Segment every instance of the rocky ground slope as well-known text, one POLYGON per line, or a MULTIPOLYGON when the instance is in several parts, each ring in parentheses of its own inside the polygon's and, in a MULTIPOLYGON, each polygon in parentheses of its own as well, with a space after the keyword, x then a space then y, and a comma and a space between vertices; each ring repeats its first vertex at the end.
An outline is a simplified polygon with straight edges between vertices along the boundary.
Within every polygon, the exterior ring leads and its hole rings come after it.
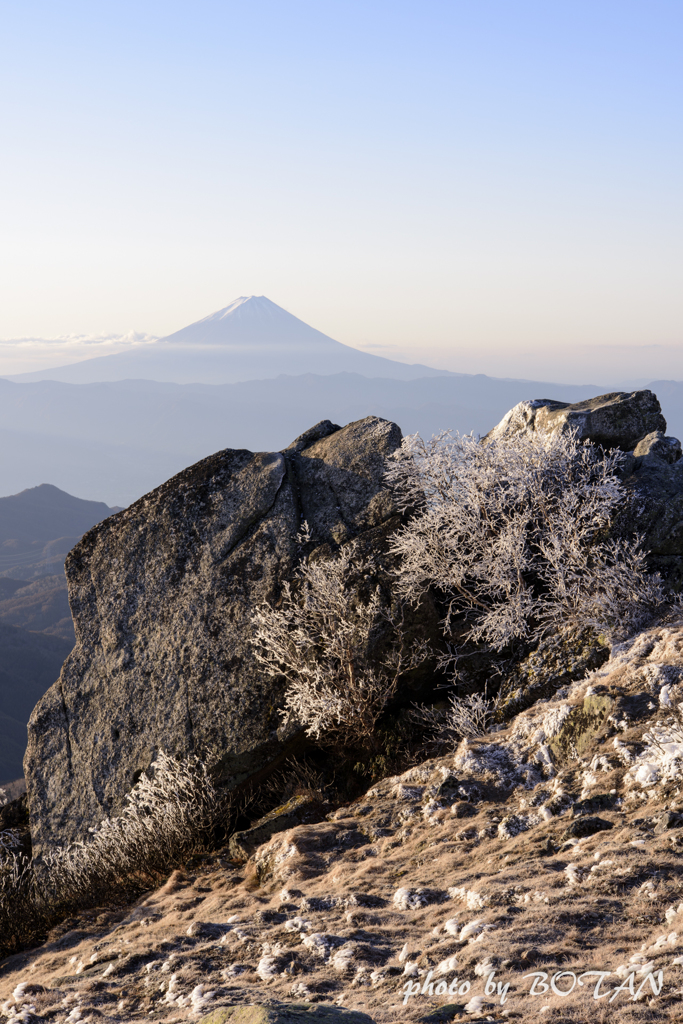
POLYGON ((613 648, 609 662, 591 674, 520 714, 507 726, 377 784, 352 805, 333 810, 324 821, 276 833, 244 863, 236 863, 227 849, 170 876, 166 884, 131 907, 101 908, 64 922, 40 948, 9 958, 0 967, 0 1010, 4 1021, 202 1021, 206 1024, 286 1022, 444 1022, 454 1020, 593 1021, 680 1021, 683 989, 683 792, 683 734, 676 713, 683 698, 683 619, 674 617, 613 648))

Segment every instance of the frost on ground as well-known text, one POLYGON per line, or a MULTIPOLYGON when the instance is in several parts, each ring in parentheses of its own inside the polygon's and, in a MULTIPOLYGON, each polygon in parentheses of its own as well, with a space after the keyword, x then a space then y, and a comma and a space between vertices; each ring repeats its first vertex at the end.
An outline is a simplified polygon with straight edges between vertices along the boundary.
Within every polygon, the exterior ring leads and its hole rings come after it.
POLYGON ((63 922, 39 948, 10 958, 0 965, 0 1021, 164 1021, 201 1021, 216 1009, 246 1004, 329 1006, 362 1011, 381 1024, 440 1020, 607 1021, 680 1021, 683 980, 683 783, 677 707, 683 698, 683 624, 652 628, 614 649, 610 661, 584 681, 518 715, 506 729, 462 741, 456 751, 379 782, 351 806, 335 809, 326 821, 279 832, 244 865, 233 864, 221 853, 199 860, 131 907, 104 907, 63 922), (594 998, 595 978, 561 995, 573 976, 592 971, 606 972, 599 992, 618 992, 614 1002, 594 998), (528 994, 534 972, 539 977, 569 972, 540 998, 528 994), (406 984, 420 988, 404 1005, 406 984))

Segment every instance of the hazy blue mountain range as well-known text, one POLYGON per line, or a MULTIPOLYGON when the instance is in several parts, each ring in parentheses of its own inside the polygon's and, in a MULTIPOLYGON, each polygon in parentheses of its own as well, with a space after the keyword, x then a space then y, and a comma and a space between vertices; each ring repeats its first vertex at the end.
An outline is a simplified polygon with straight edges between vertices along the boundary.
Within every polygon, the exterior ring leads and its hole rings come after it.
POLYGON ((314 422, 327 418, 341 424, 373 414, 396 421, 405 433, 418 431, 428 435, 445 428, 485 432, 522 398, 548 396, 574 402, 600 393, 600 388, 561 387, 484 378, 424 378, 408 382, 346 374, 319 376, 309 374, 224 385, 180 385, 147 381, 127 381, 84 385, 44 382, 23 385, 0 379, 0 485, 7 494, 48 480, 69 493, 103 498, 109 504, 126 505, 198 459, 224 448, 280 450, 314 422))
MULTIPOLYGON (((404 433, 421 432, 425 437, 445 428, 485 433, 515 404, 525 398, 552 398, 572 402, 604 393, 606 388, 494 379, 486 376, 422 378, 410 382, 343 374, 325 376, 305 375, 243 382, 231 385, 179 385, 140 380, 83 385, 46 382, 19 384, 0 379, 0 487, 7 495, 48 481, 71 494, 102 498, 110 505, 126 505, 195 461, 220 449, 279 450, 314 422, 326 418, 341 424, 373 414, 397 421, 404 433)), ((683 435, 683 384, 656 381, 650 387, 659 395, 671 434, 683 435)))
POLYGON ((418 364, 411 365, 363 352, 338 342, 313 328, 263 296, 239 297, 226 307, 166 337, 127 352, 90 359, 64 366, 12 376, 11 380, 26 382, 50 379, 71 383, 87 383, 135 378, 180 383, 230 383, 286 373, 296 375, 310 372, 323 375, 350 372, 367 376, 409 380, 426 376, 458 376, 447 371, 434 369, 418 364))

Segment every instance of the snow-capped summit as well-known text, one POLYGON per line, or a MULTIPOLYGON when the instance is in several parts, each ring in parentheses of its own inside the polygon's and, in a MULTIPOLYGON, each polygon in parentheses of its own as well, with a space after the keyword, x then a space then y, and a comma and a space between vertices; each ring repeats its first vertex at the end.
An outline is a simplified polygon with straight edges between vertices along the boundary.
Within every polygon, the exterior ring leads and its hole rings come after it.
POLYGON ((281 307, 274 303, 265 296, 253 296, 241 296, 224 308, 217 311, 204 318, 198 323, 224 319, 228 317, 244 321, 259 318, 264 321, 291 318, 302 324, 298 318, 294 317, 281 307))
POLYGON ((264 296, 241 296, 225 307, 160 340, 176 345, 200 345, 262 346, 266 349, 282 350, 286 345, 298 351, 309 350, 314 352, 343 350, 357 352, 313 328, 264 296))
POLYGON ((128 351, 43 370, 11 376, 9 380, 20 382, 54 380, 69 383, 91 383, 129 379, 144 379, 164 382, 218 384, 309 373, 321 375, 349 372, 371 377, 410 380, 428 376, 454 376, 448 372, 417 364, 411 365, 369 354, 338 342, 305 323, 264 296, 241 296, 225 307, 163 338, 128 351))

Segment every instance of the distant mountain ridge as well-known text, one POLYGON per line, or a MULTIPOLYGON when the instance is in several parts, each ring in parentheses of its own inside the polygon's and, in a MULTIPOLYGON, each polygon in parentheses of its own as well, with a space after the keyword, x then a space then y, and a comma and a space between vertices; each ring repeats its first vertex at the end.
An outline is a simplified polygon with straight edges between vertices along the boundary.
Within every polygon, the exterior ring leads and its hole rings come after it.
POLYGON ((242 296, 222 309, 163 338, 127 352, 98 357, 62 366, 6 377, 13 382, 52 380, 70 383, 91 383, 129 379, 145 379, 165 382, 219 384, 274 377, 284 373, 293 375, 312 373, 323 375, 352 372, 369 377, 410 380, 422 377, 461 376, 419 364, 408 364, 367 353, 336 341, 312 327, 263 296, 242 296))
POLYGON ((27 579, 61 572, 65 555, 84 533, 97 523, 117 511, 104 503, 77 498, 50 484, 41 484, 12 495, 0 497, 0 576, 27 579))
POLYGON ((79 499, 50 484, 43 484, 0 499, 0 784, 22 776, 22 760, 26 744, 26 723, 36 702, 58 676, 62 663, 72 649, 75 638, 63 566, 65 555, 89 529, 116 511, 102 502, 79 499))
POLYGON ((104 502, 81 499, 69 494, 50 484, 42 484, 17 494, 0 498, 0 544, 11 538, 46 541, 69 534, 80 535, 113 512, 104 502))
POLYGON ((23 774, 23 758, 27 740, 26 724, 36 703, 58 677, 63 662, 72 649, 73 641, 29 631, 0 622, 0 784, 20 778, 23 774))

